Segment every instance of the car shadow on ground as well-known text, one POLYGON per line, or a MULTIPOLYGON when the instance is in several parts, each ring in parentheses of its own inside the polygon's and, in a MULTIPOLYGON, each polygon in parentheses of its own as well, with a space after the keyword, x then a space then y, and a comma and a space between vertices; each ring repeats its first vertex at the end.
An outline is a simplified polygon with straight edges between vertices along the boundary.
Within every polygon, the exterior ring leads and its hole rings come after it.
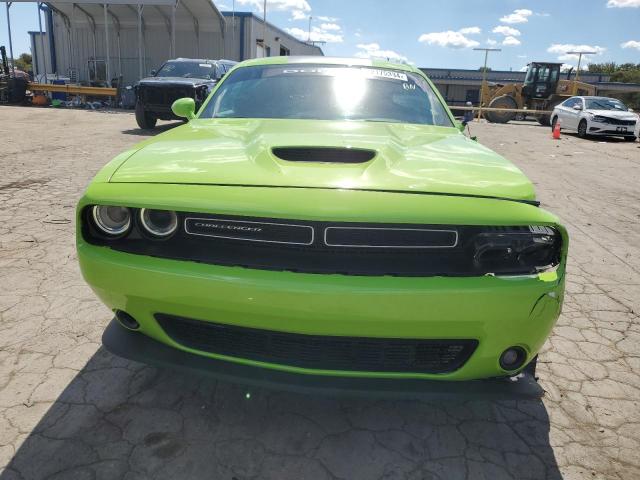
POLYGON ((577 133, 573 132, 568 132, 562 131, 562 135, 566 135, 574 138, 578 140, 590 141, 594 142, 605 143, 629 143, 633 145, 634 142, 627 141, 620 137, 610 137, 588 136, 580 138, 577 133))
MULTIPOLYGON (((561 478, 549 440, 549 417, 541 400, 504 400, 408 401, 365 399, 339 399, 245 388, 202 377, 158 369, 115 357, 101 347, 61 394, 18 449, 0 479, 168 479, 316 479, 347 478, 351 480, 379 478, 442 479, 561 478)), ((37 413, 37 405, 21 405, 14 409, 14 423, 37 413)))

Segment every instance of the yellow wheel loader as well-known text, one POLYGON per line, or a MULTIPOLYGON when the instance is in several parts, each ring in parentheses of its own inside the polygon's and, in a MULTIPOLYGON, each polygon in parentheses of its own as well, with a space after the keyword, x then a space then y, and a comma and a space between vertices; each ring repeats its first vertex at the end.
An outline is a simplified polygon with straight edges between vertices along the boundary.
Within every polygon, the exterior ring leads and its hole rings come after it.
MULTIPOLYGON (((482 88, 481 97, 484 107, 511 109, 525 109, 533 111, 528 115, 535 116, 540 124, 549 126, 549 114, 535 114, 535 110, 550 111, 558 104, 570 97, 576 95, 596 95, 596 88, 592 85, 574 80, 570 80, 571 70, 566 73, 567 79, 560 79, 560 71, 561 63, 533 62, 528 65, 527 73, 523 84, 509 84, 505 85, 485 83, 482 88)), ((491 123, 506 123, 515 118, 518 113, 509 111, 485 111, 485 118, 491 123)))

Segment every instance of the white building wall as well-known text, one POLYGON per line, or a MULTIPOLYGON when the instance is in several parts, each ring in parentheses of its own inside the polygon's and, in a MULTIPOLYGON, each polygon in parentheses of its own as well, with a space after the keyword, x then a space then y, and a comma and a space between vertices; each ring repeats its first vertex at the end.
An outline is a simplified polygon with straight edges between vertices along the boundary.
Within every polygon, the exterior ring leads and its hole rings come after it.
MULTIPOLYGON (((263 38, 263 23, 261 19, 255 16, 239 13, 234 17, 225 15, 226 25, 225 35, 226 55, 227 59, 238 61, 245 59, 256 58, 258 50, 258 40, 263 38), (241 43, 245 45, 242 53, 240 47, 241 43), (244 31, 242 26, 244 21, 244 31), (243 52, 243 58, 240 57, 243 52)), ((270 50, 270 56, 279 56, 281 45, 287 48, 291 55, 323 55, 322 50, 318 47, 307 44, 290 35, 282 30, 272 25, 267 21, 265 44, 270 50)))

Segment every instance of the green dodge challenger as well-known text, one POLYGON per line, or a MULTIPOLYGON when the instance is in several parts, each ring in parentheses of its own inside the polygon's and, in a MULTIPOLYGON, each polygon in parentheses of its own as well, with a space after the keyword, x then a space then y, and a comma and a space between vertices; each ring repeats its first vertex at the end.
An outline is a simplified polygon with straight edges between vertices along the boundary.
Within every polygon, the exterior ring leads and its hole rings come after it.
POLYGON ((381 380, 398 386, 403 380, 429 385, 450 381, 513 377, 531 369, 562 308, 568 240, 566 231, 555 216, 539 208, 531 182, 512 163, 465 136, 432 83, 417 68, 367 60, 314 57, 277 57, 242 62, 226 75, 197 113, 191 98, 175 101, 173 111, 189 122, 125 150, 99 172, 77 207, 77 250, 82 273, 94 292, 116 315, 102 339, 107 348, 120 356, 167 365, 196 366, 231 378, 340 380, 347 386, 362 380, 381 380))

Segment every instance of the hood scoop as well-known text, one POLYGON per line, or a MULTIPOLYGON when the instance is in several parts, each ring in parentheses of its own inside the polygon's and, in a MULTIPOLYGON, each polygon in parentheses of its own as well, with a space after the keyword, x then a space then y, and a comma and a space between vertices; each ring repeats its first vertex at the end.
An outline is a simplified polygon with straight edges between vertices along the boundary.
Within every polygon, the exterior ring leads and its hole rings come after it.
POLYGON ((283 160, 295 162, 314 162, 329 163, 352 164, 364 163, 374 158, 376 154, 374 150, 350 148, 324 147, 277 147, 272 149, 272 153, 277 157, 283 160))

